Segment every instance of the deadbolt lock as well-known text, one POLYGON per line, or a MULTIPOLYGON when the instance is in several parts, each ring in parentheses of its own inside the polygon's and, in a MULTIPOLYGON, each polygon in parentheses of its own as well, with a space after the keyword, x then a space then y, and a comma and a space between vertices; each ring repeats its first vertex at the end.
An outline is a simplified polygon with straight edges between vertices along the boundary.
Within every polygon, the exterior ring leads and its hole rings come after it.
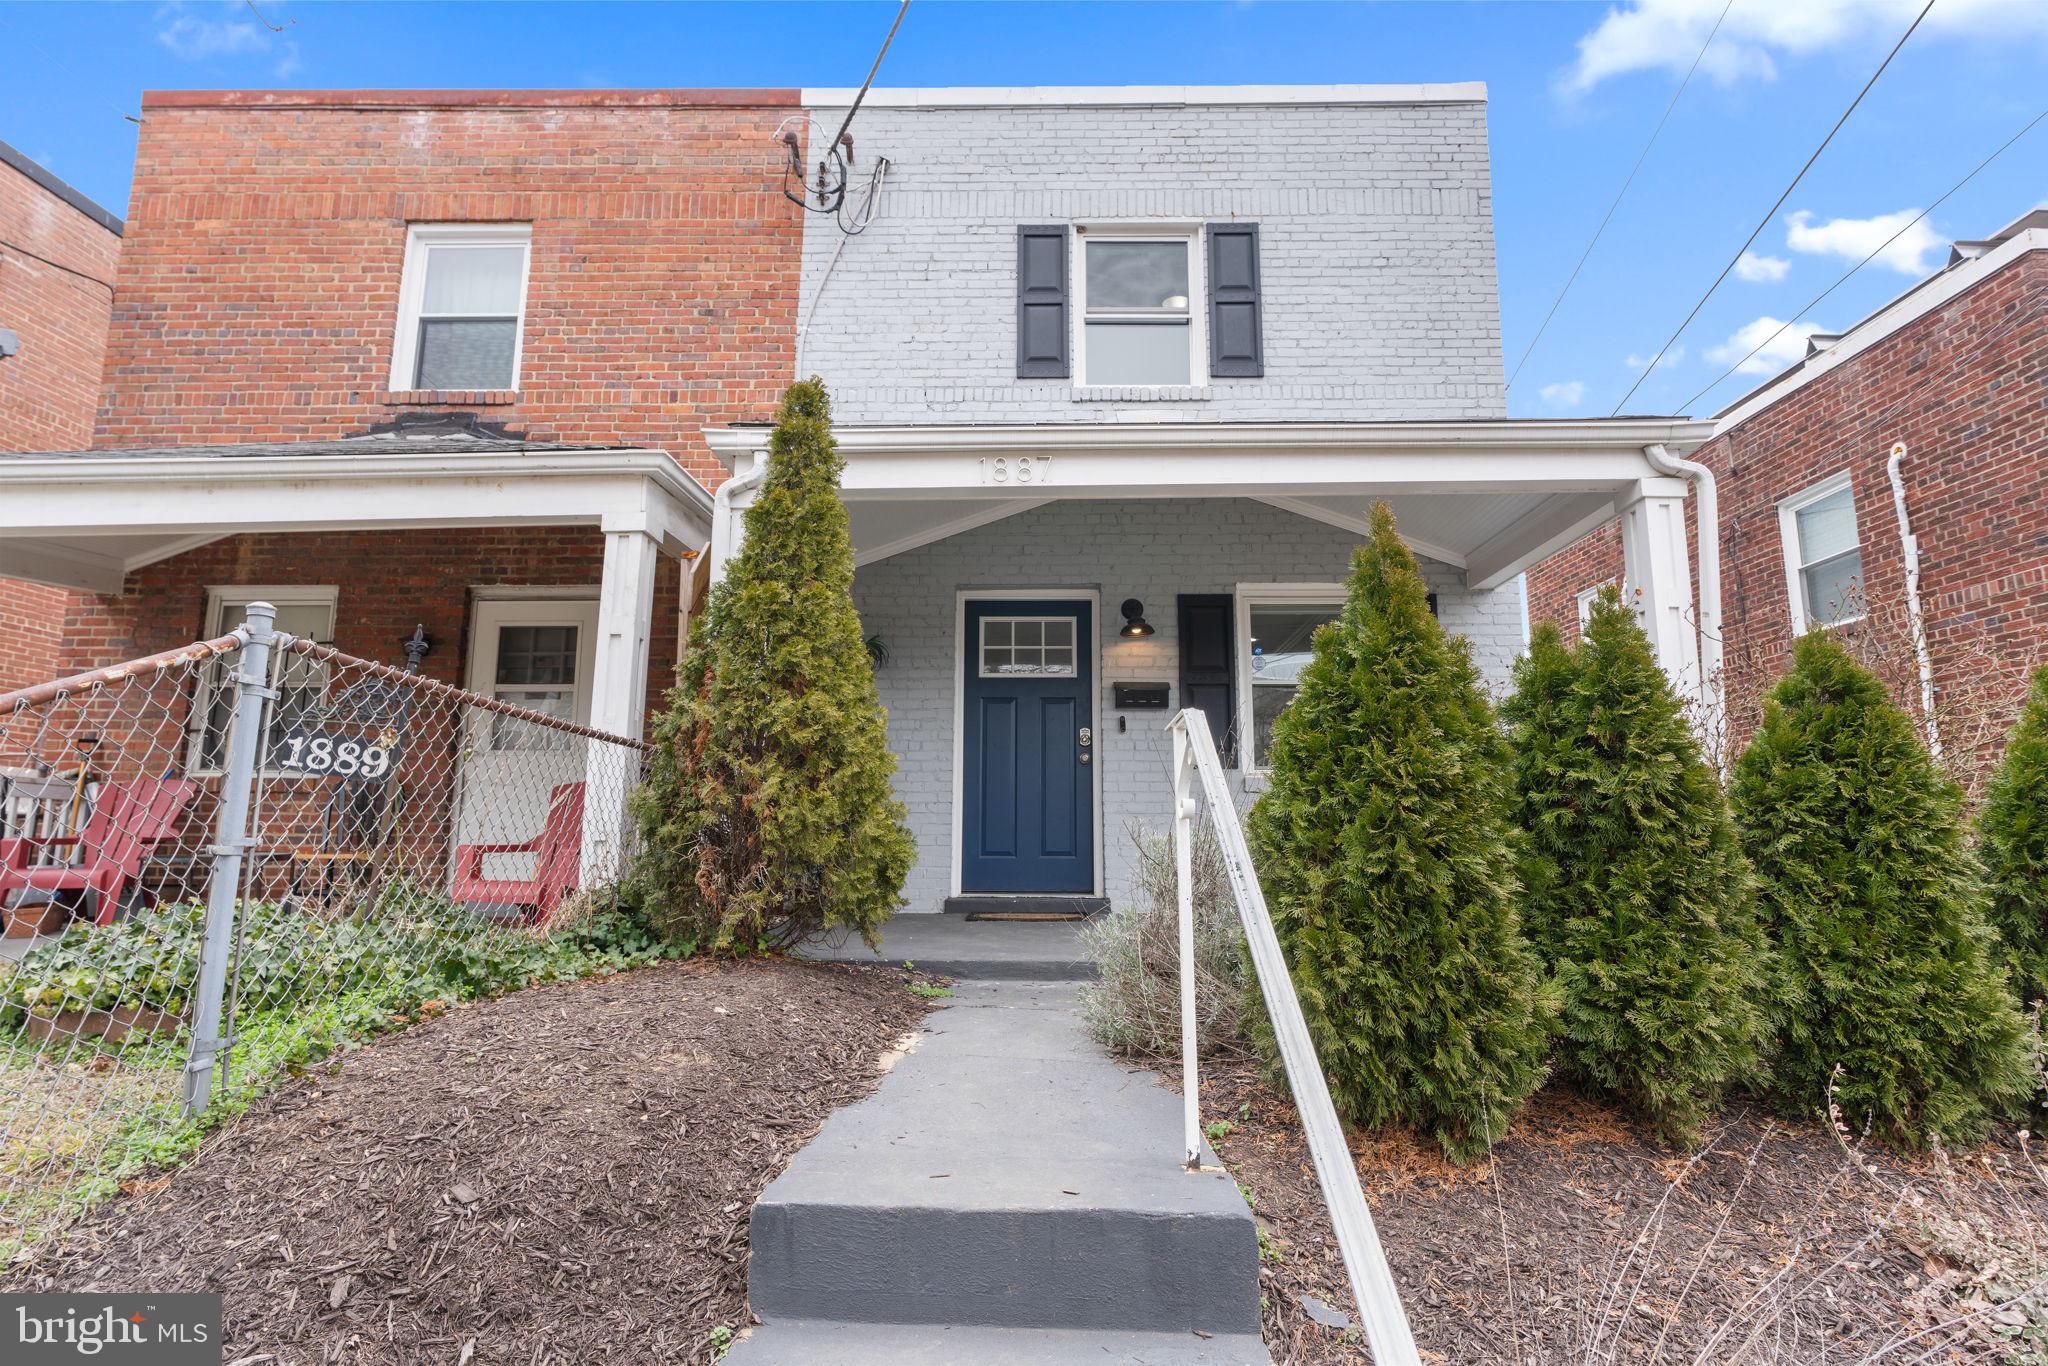
POLYGON ((1091 747, 1093 736, 1092 729, 1088 727, 1081 727, 1078 732, 1078 744, 1083 748, 1091 747))

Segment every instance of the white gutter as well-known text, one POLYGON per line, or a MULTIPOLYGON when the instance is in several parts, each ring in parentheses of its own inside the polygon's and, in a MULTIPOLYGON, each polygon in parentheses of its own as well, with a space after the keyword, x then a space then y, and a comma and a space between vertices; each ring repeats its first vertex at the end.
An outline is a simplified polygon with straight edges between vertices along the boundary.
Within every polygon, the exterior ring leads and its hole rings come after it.
POLYGON ((1702 463, 1671 456, 1662 444, 1645 445, 1643 454, 1658 471, 1690 480, 1697 492, 1696 529, 1699 549, 1698 626, 1700 662, 1699 699, 1702 712, 1700 722, 1722 767, 1726 769, 1726 717, 1722 702, 1724 643, 1722 631, 1722 596, 1717 485, 1712 471, 1702 463))
POLYGON ((756 449, 753 453, 753 466, 721 483, 713 497, 711 552, 711 581, 714 585, 722 579, 726 567, 739 545, 740 537, 735 518, 744 512, 733 507, 734 495, 753 490, 761 484, 767 473, 768 456, 765 450, 756 449))
POLYGON ((1911 528, 1901 469, 1908 447, 1901 441, 1890 448, 1887 469, 1903 550, 1907 602, 1913 646, 1916 658, 1922 710, 1930 753, 1938 760, 1942 757, 1942 749, 1935 710, 1935 689, 1930 651, 1925 630, 1920 593, 1920 559, 1918 541, 1911 528))

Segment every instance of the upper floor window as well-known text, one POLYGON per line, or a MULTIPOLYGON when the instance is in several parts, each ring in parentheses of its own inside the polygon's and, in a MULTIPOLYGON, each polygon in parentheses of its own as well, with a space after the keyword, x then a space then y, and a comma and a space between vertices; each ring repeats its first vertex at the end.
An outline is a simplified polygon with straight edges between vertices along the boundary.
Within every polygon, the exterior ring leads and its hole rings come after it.
POLYGON ((531 231, 528 225, 414 225, 409 232, 394 348, 391 387, 400 390, 509 390, 517 387, 531 231))
POLYGON ((1850 473, 1844 471, 1778 504, 1792 618, 1795 633, 1803 633, 1814 625, 1832 626, 1856 620, 1864 614, 1863 572, 1850 473))
POLYGON ((1089 386, 1187 386, 1197 382, 1192 278, 1195 273, 1194 236, 1190 233, 1164 236, 1087 235, 1082 238, 1080 383, 1089 386))

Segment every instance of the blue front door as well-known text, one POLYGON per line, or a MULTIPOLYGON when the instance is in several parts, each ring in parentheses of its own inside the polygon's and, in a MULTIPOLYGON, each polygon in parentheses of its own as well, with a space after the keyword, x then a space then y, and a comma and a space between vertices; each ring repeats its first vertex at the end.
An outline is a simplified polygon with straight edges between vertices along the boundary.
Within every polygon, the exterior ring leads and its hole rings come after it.
POLYGON ((1095 641, 1091 604, 1082 600, 969 600, 965 607, 961 885, 964 893, 1090 893, 1094 891, 1094 718, 1092 668, 1095 641))

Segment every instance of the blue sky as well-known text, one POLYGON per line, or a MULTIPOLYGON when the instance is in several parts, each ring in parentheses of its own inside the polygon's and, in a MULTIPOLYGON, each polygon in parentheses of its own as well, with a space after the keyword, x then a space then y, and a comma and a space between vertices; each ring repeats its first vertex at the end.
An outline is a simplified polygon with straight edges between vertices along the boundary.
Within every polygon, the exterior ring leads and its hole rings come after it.
MULTIPOLYGON (((1485 81, 1488 87, 1506 365, 1511 372, 1727 0, 1621 0, 1615 4, 968 3, 916 0, 879 79, 901 85, 1485 81)), ((364 4, 191 0, 166 4, 0 3, 0 135, 117 212, 125 212, 142 89, 215 87, 784 86, 857 84, 894 12, 894 4, 364 4)), ((1802 306, 2048 105, 2048 0, 1938 0, 1928 19, 1727 282, 1627 406, 1633 412, 1711 411, 1803 350, 1803 330, 1839 330, 1942 262, 1949 239, 1983 236, 2048 198, 2048 121, 1816 308, 1802 306), (1785 320, 1797 324, 1739 374, 1693 397, 1785 320)), ((1607 232, 1509 396, 1520 415, 1603 415, 1613 407, 1912 19, 1920 0, 1733 0, 1712 46, 1607 232)))

